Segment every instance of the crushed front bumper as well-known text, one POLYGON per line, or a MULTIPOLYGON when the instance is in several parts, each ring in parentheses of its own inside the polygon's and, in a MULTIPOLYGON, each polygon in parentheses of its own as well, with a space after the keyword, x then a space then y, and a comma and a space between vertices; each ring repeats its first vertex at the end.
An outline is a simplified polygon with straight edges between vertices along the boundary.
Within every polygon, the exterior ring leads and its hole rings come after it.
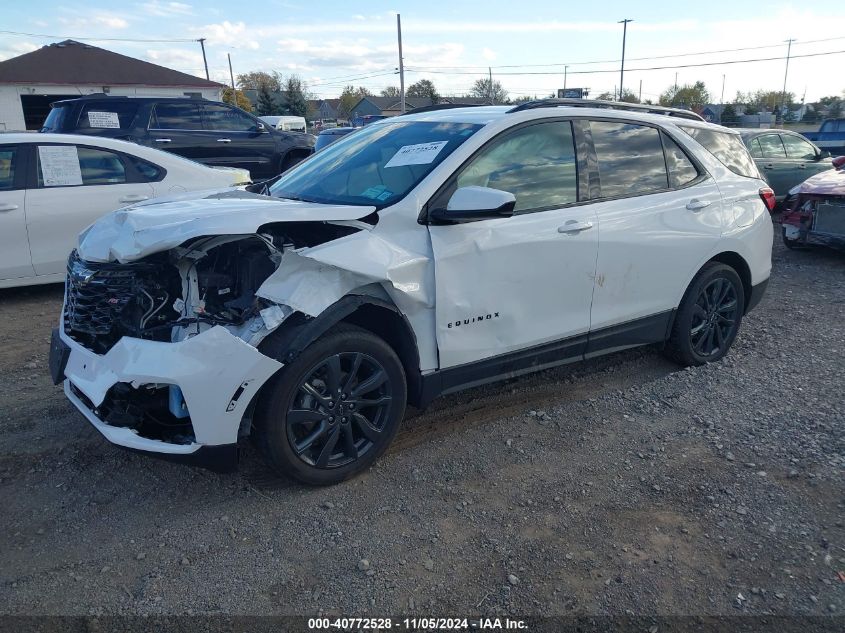
POLYGON ((170 343, 123 337, 106 354, 96 354, 70 338, 61 328, 54 331, 50 355, 50 368, 55 382, 63 381, 66 396, 101 434, 112 443, 133 450, 153 453, 157 456, 219 469, 238 455, 236 448, 240 424, 246 410, 258 390, 282 365, 217 325, 185 341, 170 343), (118 383, 125 383, 136 389, 148 385, 174 385, 181 390, 193 430, 193 442, 175 443, 143 436, 133 428, 109 424, 98 412, 109 391, 118 383))

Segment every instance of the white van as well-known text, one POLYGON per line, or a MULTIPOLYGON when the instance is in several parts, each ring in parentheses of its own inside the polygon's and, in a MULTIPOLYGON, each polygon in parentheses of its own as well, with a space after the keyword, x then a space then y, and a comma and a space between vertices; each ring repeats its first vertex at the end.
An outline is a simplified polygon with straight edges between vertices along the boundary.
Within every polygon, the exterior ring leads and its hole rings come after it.
POLYGON ((300 116, 261 116, 260 119, 276 129, 286 131, 307 132, 307 126, 305 118, 300 116))

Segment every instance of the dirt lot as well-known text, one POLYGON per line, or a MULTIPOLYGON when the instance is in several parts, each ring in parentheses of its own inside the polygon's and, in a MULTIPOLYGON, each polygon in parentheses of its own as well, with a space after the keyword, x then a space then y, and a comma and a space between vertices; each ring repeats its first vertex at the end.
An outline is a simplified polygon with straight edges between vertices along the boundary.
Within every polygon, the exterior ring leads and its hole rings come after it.
POLYGON ((0 611, 17 614, 420 614, 809 614, 842 616, 845 606, 845 450, 845 256, 828 251, 790 252, 776 244, 773 280, 761 306, 746 319, 732 354, 721 364, 683 371, 652 349, 637 350, 443 398, 424 413, 411 412, 396 443, 371 471, 348 483, 328 489, 309 489, 272 477, 248 447, 240 474, 221 476, 130 454, 109 445, 73 410, 47 376, 46 359, 50 329, 60 309, 60 287, 0 292, 0 574, 0 611))

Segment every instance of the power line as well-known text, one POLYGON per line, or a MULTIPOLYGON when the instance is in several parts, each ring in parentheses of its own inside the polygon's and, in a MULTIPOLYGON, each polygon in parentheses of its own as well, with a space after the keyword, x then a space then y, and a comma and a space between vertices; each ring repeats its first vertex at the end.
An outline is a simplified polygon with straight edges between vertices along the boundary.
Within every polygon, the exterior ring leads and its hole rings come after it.
MULTIPOLYGON (((785 60, 785 56, 775 57, 700 63, 692 64, 657 66, 641 68, 629 68, 627 72, 642 72, 660 70, 714 66, 785 60)), ((453 75, 478 75, 478 72, 449 71, 429 70, 417 67, 406 67, 406 70, 413 72, 453 75)), ((527 71, 523 72, 498 72, 497 76, 546 75, 559 75, 559 72, 551 71, 527 71)), ((841 50, 790 56, 791 59, 832 55, 845 53, 845 50, 841 50)), ((569 71, 569 74, 582 74, 586 75, 618 72, 616 68, 600 70, 569 71)))
POLYGON ((73 40, 102 41, 113 41, 134 42, 151 43, 155 42, 164 43, 173 43, 177 42, 186 43, 199 41, 196 39, 151 39, 129 38, 88 37, 83 37, 63 35, 58 35, 40 34, 10 31, 0 30, 0 34, 61 40, 69 39, 73 40))

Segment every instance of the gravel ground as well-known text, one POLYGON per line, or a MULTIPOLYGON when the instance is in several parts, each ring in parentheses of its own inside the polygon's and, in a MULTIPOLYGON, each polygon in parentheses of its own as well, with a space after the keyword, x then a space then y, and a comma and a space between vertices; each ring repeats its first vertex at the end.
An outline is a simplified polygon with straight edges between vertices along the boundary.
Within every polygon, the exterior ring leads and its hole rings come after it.
POLYGON ((719 364, 683 371, 652 349, 635 350, 440 399, 426 412, 411 412, 393 447, 368 473, 331 489, 308 489, 272 476, 248 447, 239 474, 222 476, 123 452, 105 442, 50 384, 46 366, 49 332, 60 308, 61 289, 55 286, 0 292, 0 540, 0 612, 15 614, 411 614, 422 615, 765 614, 842 616, 845 611, 845 403, 845 256, 829 251, 788 252, 776 243, 773 278, 763 303, 746 320, 731 355, 719 364))

